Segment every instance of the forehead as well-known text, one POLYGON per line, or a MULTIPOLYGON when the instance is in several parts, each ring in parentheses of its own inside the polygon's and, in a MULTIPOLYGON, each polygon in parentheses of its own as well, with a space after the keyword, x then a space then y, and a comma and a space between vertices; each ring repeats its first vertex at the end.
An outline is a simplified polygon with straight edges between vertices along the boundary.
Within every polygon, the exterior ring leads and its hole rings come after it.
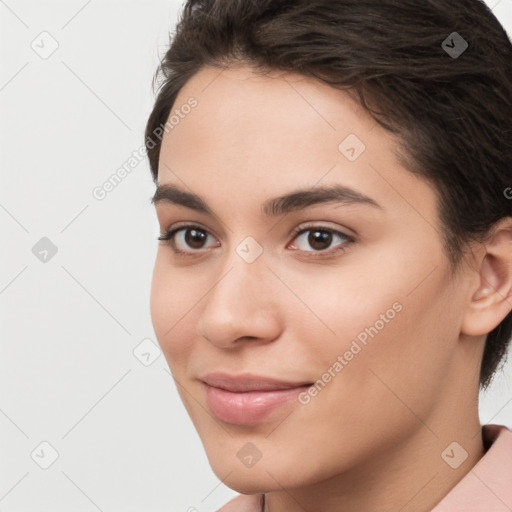
POLYGON ((356 189, 369 196, 379 198, 378 203, 409 210, 414 203, 423 209, 426 216, 434 214, 435 194, 428 184, 399 165, 395 152, 397 148, 396 140, 386 131, 348 94, 311 77, 275 71, 263 77, 247 65, 223 70, 210 67, 203 68, 180 90, 170 114, 181 114, 179 122, 164 134, 159 163, 159 183, 179 183, 183 180, 197 193, 207 197, 216 192, 235 192, 247 198, 259 195, 261 204, 267 196, 283 193, 292 188, 338 183, 356 189), (197 102, 195 108, 179 110, 192 98, 197 102))
MULTIPOLYGON (((239 152, 260 149, 260 157, 271 154, 267 149, 274 149, 272 156, 279 153, 278 149, 287 150, 289 160, 299 154, 301 159, 311 154, 312 146, 318 145, 318 139, 324 139, 323 150, 329 145, 331 150, 325 157, 339 156, 338 144, 350 133, 356 134, 360 139, 368 138, 368 132, 372 131, 376 123, 360 105, 345 92, 337 90, 318 80, 301 75, 274 71, 261 75, 248 66, 239 66, 235 68, 221 69, 205 67, 190 79, 178 94, 172 112, 178 111, 193 97, 198 105, 175 126, 165 139, 165 143, 178 146, 182 138, 188 138, 193 131, 203 151, 219 142, 233 141, 231 149, 239 152), (266 145, 258 148, 257 143, 266 145)), ((383 141, 376 136, 371 144, 383 141)))

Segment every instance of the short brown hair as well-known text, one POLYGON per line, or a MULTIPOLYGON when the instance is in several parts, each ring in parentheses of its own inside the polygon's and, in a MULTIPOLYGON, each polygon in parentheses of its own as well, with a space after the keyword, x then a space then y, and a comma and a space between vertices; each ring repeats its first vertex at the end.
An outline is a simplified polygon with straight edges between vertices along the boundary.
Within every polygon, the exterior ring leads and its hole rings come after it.
MULTIPOLYGON (((182 10, 175 33, 154 77, 161 80, 156 100, 146 126, 145 140, 153 181, 157 182, 161 135, 177 96, 184 84, 205 65, 221 68, 240 63, 249 64, 262 73, 272 70, 290 71, 312 77, 351 93, 380 125, 395 135, 400 143, 399 161, 409 170, 433 184, 437 192, 444 248, 454 271, 458 269, 471 241, 482 242, 492 226, 503 217, 512 217, 512 198, 505 193, 512 185, 512 46, 508 35, 487 5, 482 0, 403 0, 399 2, 392 0, 188 0, 182 10)), ((512 332, 512 312, 488 335, 481 366, 480 385, 486 388, 506 353, 512 332)))

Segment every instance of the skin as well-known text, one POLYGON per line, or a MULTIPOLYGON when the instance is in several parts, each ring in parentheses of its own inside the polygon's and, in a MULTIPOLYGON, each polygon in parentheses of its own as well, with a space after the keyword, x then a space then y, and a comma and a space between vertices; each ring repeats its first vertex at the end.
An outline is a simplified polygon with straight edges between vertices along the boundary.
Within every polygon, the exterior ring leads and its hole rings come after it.
POLYGON ((210 216, 163 200, 155 205, 161 233, 181 223, 197 223, 209 234, 202 247, 186 245, 183 230, 176 240, 177 247, 192 254, 189 258, 175 254, 168 242, 159 242, 151 290, 151 312, 154 328, 185 406, 201 438, 214 473, 229 487, 244 494, 222 510, 260 510, 260 493, 266 493, 267 509, 273 512, 310 511, 345 511, 430 511, 483 455, 477 404, 479 367, 486 334, 511 311, 511 223, 503 222, 487 245, 476 245, 461 272, 453 276, 442 246, 435 191, 425 182, 398 164, 396 141, 344 92, 298 74, 276 73, 259 77, 247 64, 223 70, 204 67, 181 90, 172 109, 195 97, 199 104, 163 137, 159 167, 159 184, 175 184, 202 197, 216 215, 210 216), (306 406, 293 401, 253 427, 222 422, 210 412, 199 377, 214 370, 235 374, 249 372, 285 380, 315 382, 349 349, 352 341, 397 302, 403 307, 306 406), (346 185, 374 199, 382 208, 357 204, 325 203, 269 219, 262 214, 261 204, 297 188, 335 184, 346 185), (335 236, 320 251, 307 241, 311 231, 297 237, 291 230, 299 226, 330 228, 354 237, 353 244, 335 236), (351 133, 363 141, 367 149, 352 163, 339 151, 338 145, 351 133), (234 249, 248 236, 254 237, 264 251, 252 264, 244 261, 234 249), (455 440, 469 455, 455 470, 441 458, 442 452, 455 440), (236 453, 249 441, 263 454, 254 467, 243 466, 236 453))

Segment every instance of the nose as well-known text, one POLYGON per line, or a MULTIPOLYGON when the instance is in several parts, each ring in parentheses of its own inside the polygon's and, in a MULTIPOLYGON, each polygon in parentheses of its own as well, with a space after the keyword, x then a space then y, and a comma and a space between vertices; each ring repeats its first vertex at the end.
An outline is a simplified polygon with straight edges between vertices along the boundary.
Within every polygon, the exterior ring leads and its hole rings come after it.
POLYGON ((197 326, 199 333, 215 345, 222 348, 233 348, 238 347, 249 340, 253 343, 259 341, 267 342, 277 338, 281 328, 278 285, 279 281, 267 266, 262 256, 252 263, 245 262, 235 254, 216 276, 211 285, 207 287, 212 289, 205 295, 204 302, 197 326))

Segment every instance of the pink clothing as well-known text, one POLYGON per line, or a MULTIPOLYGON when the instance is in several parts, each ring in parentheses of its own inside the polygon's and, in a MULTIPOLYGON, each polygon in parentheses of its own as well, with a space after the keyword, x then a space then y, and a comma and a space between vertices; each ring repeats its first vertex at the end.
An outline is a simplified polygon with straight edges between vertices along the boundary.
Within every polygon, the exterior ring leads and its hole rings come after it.
POLYGON ((512 431, 504 425, 483 425, 482 431, 485 454, 454 488, 437 504, 431 512, 512 512, 512 431))

